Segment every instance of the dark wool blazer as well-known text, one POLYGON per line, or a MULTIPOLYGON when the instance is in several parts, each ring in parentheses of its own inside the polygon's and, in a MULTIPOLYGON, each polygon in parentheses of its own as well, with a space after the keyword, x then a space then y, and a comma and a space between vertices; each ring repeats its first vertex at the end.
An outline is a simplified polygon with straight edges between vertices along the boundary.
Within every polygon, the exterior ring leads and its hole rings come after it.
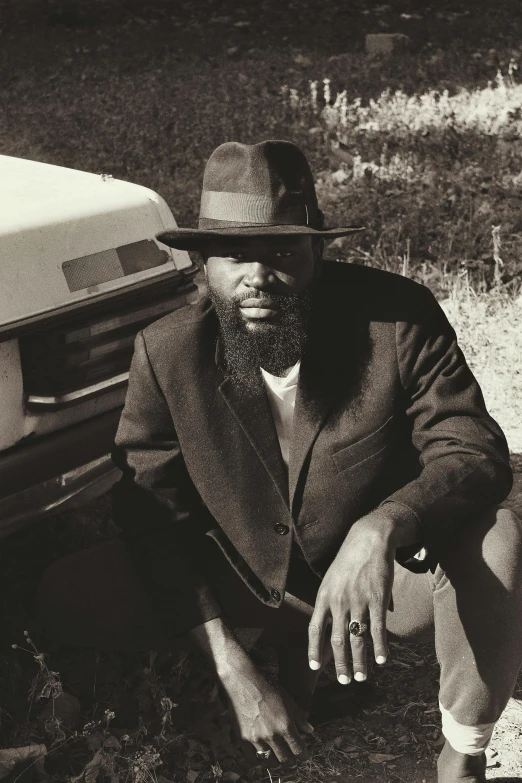
POLYGON ((455 532, 487 507, 504 500, 512 485, 506 438, 486 411, 482 393, 456 342, 455 333, 429 289, 398 275, 356 265, 324 263, 316 294, 307 347, 301 362, 288 476, 283 461, 265 390, 250 399, 241 395, 223 365, 216 315, 208 299, 175 312, 147 327, 137 336, 126 401, 116 437, 113 458, 124 474, 113 490, 114 517, 135 556, 139 569, 158 606, 171 612, 179 633, 217 616, 219 611, 198 562, 198 542, 205 533, 213 537, 235 569, 263 602, 277 607, 284 595, 292 544, 296 540, 312 570, 322 577, 354 522, 381 504, 391 502, 418 520, 423 536, 416 547, 399 551, 397 559, 413 569, 433 567, 455 532), (427 566, 410 557, 423 545, 429 552, 427 566), (291 531, 281 536, 281 524, 291 531))

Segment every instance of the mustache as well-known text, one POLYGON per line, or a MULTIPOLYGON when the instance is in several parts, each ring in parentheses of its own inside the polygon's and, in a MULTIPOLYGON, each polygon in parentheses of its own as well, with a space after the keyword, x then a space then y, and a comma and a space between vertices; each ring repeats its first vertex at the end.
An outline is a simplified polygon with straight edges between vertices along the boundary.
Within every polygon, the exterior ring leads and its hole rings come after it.
POLYGON ((250 299, 268 299, 283 304, 289 302, 299 302, 307 299, 309 296, 304 296, 294 293, 275 293, 267 291, 263 291, 258 289, 251 289, 251 290, 232 297, 231 301, 235 304, 239 305, 243 302, 250 299))

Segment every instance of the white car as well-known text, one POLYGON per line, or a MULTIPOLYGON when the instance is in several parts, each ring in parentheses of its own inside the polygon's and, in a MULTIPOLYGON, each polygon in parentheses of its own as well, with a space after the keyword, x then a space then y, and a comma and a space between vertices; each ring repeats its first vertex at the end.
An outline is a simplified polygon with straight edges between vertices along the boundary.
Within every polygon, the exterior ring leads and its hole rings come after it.
POLYGON ((186 252, 173 250, 157 242, 154 235, 177 226, 174 218, 163 198, 147 188, 114 178, 0 155, 0 538, 44 515, 74 507, 107 491, 120 475, 109 457, 126 391, 135 334, 147 324, 196 298, 195 267, 186 252))

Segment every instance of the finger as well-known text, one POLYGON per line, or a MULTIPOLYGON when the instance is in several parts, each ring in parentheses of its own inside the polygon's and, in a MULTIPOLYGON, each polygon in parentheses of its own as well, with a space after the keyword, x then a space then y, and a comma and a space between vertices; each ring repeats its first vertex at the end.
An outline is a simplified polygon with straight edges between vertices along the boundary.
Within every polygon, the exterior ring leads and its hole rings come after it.
POLYGON ((367 677, 366 642, 366 632, 363 630, 366 623, 363 619, 366 613, 362 611, 354 612, 350 617, 349 630, 349 636, 351 649, 353 670, 354 674, 354 679, 358 681, 365 681, 367 677), (356 628, 355 623, 358 623, 362 631, 361 635, 357 635, 353 632, 356 628))
POLYGON ((314 733, 314 728, 307 719, 306 715, 299 711, 295 719, 297 729, 300 733, 308 735, 314 733))
POLYGON ((341 684, 346 685, 352 680, 352 671, 348 660, 347 639, 346 618, 342 615, 338 617, 333 617, 331 636, 331 642, 337 679, 341 684))
POLYGON ((309 754, 307 746, 302 737, 300 737, 297 733, 294 735, 290 734, 286 734, 284 738, 293 756, 300 761, 305 761, 309 759, 309 754))
POLYGON ((308 750, 304 739, 296 729, 290 729, 282 736, 287 745, 293 757, 299 760, 307 760, 309 756, 308 750))
POLYGON ((269 742, 271 748, 275 757, 279 763, 286 765, 295 764, 295 756, 289 749, 288 745, 282 737, 273 737, 269 742))
POLYGON ((325 608, 319 603, 317 603, 310 621, 308 629, 308 636, 309 640, 308 655, 309 665, 312 670, 318 670, 321 666, 325 632, 327 621, 327 613, 325 608))
POLYGON ((374 654, 376 662, 381 665, 386 662, 388 655, 386 629, 386 609, 383 603, 379 603, 370 608, 370 629, 374 650, 374 654))

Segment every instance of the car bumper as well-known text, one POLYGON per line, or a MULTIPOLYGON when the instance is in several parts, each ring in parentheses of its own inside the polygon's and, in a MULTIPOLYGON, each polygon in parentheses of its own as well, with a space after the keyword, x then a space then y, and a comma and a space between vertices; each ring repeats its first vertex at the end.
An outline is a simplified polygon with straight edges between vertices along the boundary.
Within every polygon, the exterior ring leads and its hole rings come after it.
POLYGON ((37 519, 55 513, 59 513, 77 508, 107 492, 122 474, 114 465, 109 453, 87 464, 44 482, 38 485, 9 496, 0 501, 0 540, 21 529, 37 519))
POLYGON ((112 461, 110 455, 121 411, 118 409, 32 442, 22 443, 0 456, 0 540, 24 527, 32 521, 50 514, 57 513, 76 508, 108 491, 122 474, 112 461))

